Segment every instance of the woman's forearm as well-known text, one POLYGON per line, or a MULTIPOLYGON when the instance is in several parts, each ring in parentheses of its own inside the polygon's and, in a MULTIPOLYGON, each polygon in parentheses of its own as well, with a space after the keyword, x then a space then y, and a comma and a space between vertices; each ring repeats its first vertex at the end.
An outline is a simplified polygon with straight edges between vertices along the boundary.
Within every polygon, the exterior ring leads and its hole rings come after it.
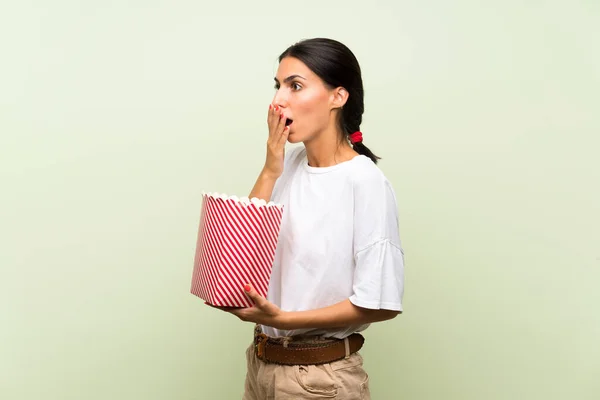
POLYGON ((266 200, 264 201, 269 202, 276 182, 278 178, 273 176, 269 174, 263 170, 258 177, 252 190, 249 196, 250 199, 256 197, 256 198, 266 200))
POLYGON ((297 329, 330 328, 336 328, 354 325, 359 325, 387 320, 392 319, 401 312, 389 310, 380 310, 368 309, 356 306, 347 299, 333 305, 323 308, 305 311, 283 312, 279 329, 293 330, 297 329))

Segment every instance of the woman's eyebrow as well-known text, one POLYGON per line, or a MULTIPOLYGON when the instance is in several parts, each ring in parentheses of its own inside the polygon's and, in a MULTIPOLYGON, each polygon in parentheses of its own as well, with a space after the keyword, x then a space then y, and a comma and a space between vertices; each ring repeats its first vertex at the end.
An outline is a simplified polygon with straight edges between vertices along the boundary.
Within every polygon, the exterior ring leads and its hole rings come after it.
MULTIPOLYGON (((307 79, 299 75, 295 74, 293 75, 291 75, 284 79, 284 83, 286 83, 296 78, 300 78, 305 80, 307 79)), ((278 79, 275 77, 274 79, 276 83, 279 83, 278 79)))

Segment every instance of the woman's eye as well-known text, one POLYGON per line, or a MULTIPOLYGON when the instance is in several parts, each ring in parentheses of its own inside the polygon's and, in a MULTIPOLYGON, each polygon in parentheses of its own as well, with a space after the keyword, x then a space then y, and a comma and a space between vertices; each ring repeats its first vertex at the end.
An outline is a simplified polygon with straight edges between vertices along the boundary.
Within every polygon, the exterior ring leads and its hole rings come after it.
MULTIPOLYGON (((301 89, 302 87, 301 85, 295 82, 290 85, 292 88, 292 89, 296 91, 301 89)), ((277 84, 273 86, 275 90, 279 90, 280 88, 277 84)))

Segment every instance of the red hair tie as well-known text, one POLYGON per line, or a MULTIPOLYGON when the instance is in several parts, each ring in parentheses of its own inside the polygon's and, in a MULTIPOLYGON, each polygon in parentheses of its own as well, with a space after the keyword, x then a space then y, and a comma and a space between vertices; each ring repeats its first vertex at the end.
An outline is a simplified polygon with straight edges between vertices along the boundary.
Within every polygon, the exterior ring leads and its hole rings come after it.
POLYGON ((349 135, 350 140, 352 144, 362 142, 363 138, 362 136, 362 132, 358 131, 355 132, 349 135))

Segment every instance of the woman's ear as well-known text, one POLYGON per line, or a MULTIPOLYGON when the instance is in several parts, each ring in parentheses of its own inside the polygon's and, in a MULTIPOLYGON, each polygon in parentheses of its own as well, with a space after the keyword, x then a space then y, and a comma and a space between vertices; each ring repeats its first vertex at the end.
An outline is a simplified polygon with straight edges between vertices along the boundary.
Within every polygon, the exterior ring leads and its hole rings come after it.
POLYGON ((339 87, 335 89, 334 88, 332 95, 331 104, 331 108, 334 109, 342 108, 347 101, 349 95, 348 91, 344 88, 343 87, 339 87))

